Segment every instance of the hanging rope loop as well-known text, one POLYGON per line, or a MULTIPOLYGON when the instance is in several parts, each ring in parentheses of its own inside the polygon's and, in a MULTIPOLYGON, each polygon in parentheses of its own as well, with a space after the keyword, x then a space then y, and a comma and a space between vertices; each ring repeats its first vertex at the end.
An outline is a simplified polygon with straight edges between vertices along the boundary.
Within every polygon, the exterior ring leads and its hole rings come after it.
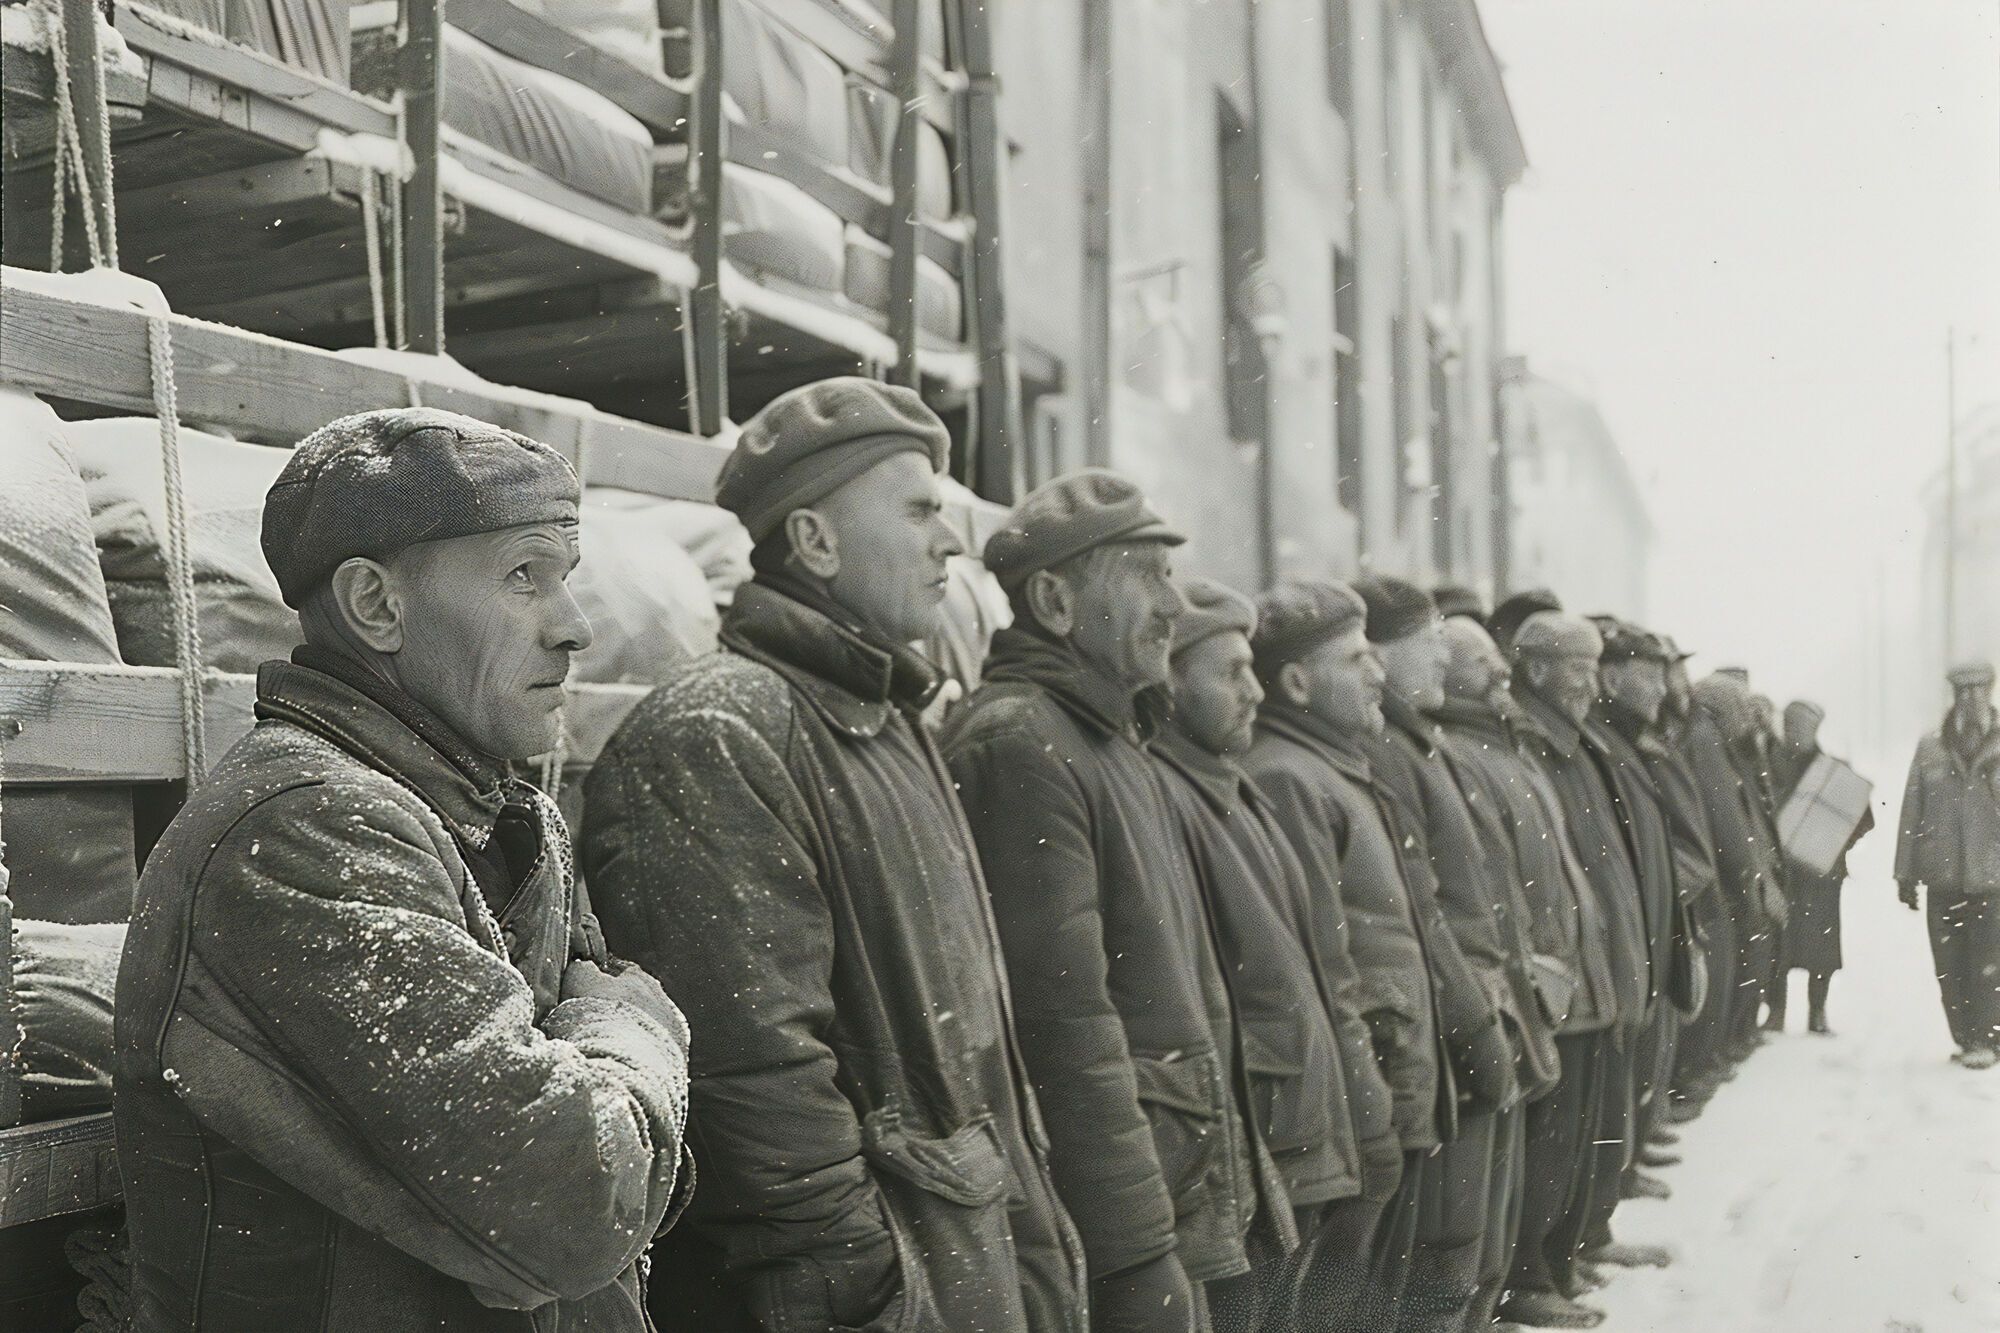
POLYGON ((206 773, 204 671, 182 464, 171 326, 165 315, 153 314, 147 322, 154 408, 159 422, 167 527, 164 551, 175 642, 176 664, 180 672, 182 738, 187 784, 191 791, 206 773))

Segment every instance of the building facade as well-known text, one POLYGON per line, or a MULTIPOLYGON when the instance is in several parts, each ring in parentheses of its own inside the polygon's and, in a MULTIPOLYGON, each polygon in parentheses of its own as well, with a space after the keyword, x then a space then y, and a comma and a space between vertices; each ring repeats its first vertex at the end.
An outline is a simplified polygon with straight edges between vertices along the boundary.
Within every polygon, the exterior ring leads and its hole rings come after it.
POLYGON ((1645 621, 1650 553, 1656 534, 1637 484, 1598 408, 1585 394, 1529 372, 1521 359, 1506 362, 1502 389, 1507 506, 1501 518, 1506 537, 1505 585, 1514 590, 1545 586, 1558 592, 1566 607, 1588 614, 1606 612, 1645 621))
POLYGON ((1521 143, 1472 0, 1083 0, 1016 0, 992 8, 1009 192, 1005 242, 1010 316, 1020 352, 1028 446, 1020 452, 1024 485, 1090 462, 1131 473, 1193 537, 1188 563, 1247 589, 1283 574, 1384 571, 1492 588, 1499 564, 1498 364, 1504 346, 1500 235, 1503 194, 1526 167, 1521 143))
POLYGON ((1954 613, 1948 637, 1945 622, 1947 535, 1946 477, 1942 468, 1929 479, 1920 496, 1926 519, 1919 592, 1920 679, 1937 683, 1951 662, 1975 657, 2000 663, 2000 403, 1988 403, 1961 419, 1956 435, 1955 502, 1951 505, 1954 559, 1949 589, 1954 613))

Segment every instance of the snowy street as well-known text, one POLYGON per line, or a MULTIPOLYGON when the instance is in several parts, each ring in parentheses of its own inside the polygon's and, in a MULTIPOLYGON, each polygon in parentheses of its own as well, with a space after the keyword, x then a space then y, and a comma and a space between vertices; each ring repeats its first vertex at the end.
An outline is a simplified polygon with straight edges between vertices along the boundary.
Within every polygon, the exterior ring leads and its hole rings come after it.
POLYGON ((1668 1202, 1637 1200, 1622 1204, 1613 1223, 1620 1240, 1669 1245, 1678 1257, 1669 1270, 1612 1270, 1613 1285, 1586 1298, 1608 1310, 1608 1333, 1989 1333, 2000 1328, 2000 1069, 1976 1074, 1947 1063, 1950 1048, 1933 981, 1922 916, 1899 905, 1887 870, 1893 839, 1877 834, 1857 850, 1844 906, 1845 969, 1836 976, 1829 1008, 1835 1039, 1805 1036, 1804 973, 1794 973, 1789 1032, 1767 1044, 1715 1098, 1704 1116, 1680 1128, 1683 1163, 1660 1173, 1675 1191, 1668 1202))

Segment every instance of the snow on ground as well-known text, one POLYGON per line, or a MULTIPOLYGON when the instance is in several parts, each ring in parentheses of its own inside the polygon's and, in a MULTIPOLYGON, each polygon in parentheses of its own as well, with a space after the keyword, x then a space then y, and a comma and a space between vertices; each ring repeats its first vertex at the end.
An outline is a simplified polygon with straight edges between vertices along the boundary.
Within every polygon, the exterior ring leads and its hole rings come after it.
POLYGON ((1788 1033, 1767 1043, 1715 1097, 1703 1117, 1681 1128, 1683 1163, 1660 1173, 1675 1191, 1670 1201, 1635 1200, 1621 1205, 1613 1222, 1619 1240, 1668 1244, 1679 1258, 1669 1270, 1613 1271, 1613 1284, 1585 1299, 1608 1310, 1605 1333, 1989 1333, 2000 1331, 2000 1069, 1975 1073, 1955 1067, 1932 975, 1923 918, 1898 904, 1888 870, 1894 830, 1893 805, 1886 828, 1858 847, 1844 905, 1845 969, 1835 977, 1829 1009, 1834 1039, 1806 1036, 1804 974, 1793 974, 1788 1033))

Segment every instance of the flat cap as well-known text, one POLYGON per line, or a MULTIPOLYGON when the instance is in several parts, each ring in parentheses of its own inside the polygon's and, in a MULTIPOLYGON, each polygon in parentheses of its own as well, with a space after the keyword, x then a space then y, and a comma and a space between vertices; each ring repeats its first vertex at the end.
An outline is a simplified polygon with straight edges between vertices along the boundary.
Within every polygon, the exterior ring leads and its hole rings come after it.
POLYGON ((1512 655, 1517 658, 1530 655, 1553 656, 1601 657, 1604 645, 1600 631, 1588 620, 1579 616, 1547 611, 1533 614, 1520 625, 1513 639, 1512 655))
POLYGON ((1659 638, 1668 655, 1669 663, 1685 662, 1694 656, 1693 652, 1682 649, 1671 635, 1659 634, 1659 638))
POLYGON ((1256 606, 1249 598, 1218 581, 1197 575, 1190 575, 1175 579, 1185 605, 1175 619, 1173 649, 1176 654, 1218 634, 1236 632, 1248 637, 1254 635, 1258 620, 1256 606))
POLYGON ((1992 663, 1979 660, 1958 663, 1947 672, 1947 681, 1953 688, 1978 687, 1991 687, 1995 682, 1995 669, 1992 663))
POLYGON ((914 390, 855 376, 829 378, 789 391, 770 402, 746 423, 718 478, 716 503, 739 517, 753 538, 760 540, 778 528, 792 511, 810 506, 889 457, 906 451, 926 454, 934 472, 942 472, 949 459, 950 437, 943 423, 914 390))
POLYGON ((1797 700, 1788 704, 1783 713, 1787 721, 1796 718, 1810 718, 1812 723, 1816 724, 1824 720, 1826 712, 1822 706, 1809 700, 1797 700))
POLYGON ((346 416, 319 428, 298 444, 268 493, 262 516, 261 546, 286 603, 296 609, 348 558, 384 558, 411 545, 544 522, 576 523, 580 484, 568 461, 552 447, 470 417, 433 409, 401 407, 346 416))
POLYGON ((1357 580, 1351 585, 1366 607, 1366 636, 1375 643, 1388 643, 1413 633, 1438 619, 1439 613, 1431 595, 1412 583, 1390 576, 1370 575, 1357 580))
POLYGON ((1180 544, 1186 540, 1151 509, 1139 488, 1127 478, 1105 469, 1084 469, 1047 482, 1024 498, 984 548, 984 564, 1005 590, 1021 587, 1033 573, 1057 566, 1096 547, 1115 542, 1180 544))
POLYGON ((1603 641, 1602 660, 1607 663, 1640 660, 1657 662, 1663 665, 1673 660, 1670 650, 1660 637, 1637 625, 1613 616, 1592 616, 1592 621, 1599 630, 1603 641))
POLYGON ((1431 595, 1439 614, 1445 618, 1467 617, 1484 622, 1486 611, 1477 593, 1461 585, 1443 584, 1431 589, 1431 595))
POLYGON ((1543 612, 1560 612, 1562 608, 1560 601, 1551 590, 1540 588, 1521 592, 1508 597, 1497 604, 1487 621, 1487 627, 1498 646, 1504 651, 1510 651, 1513 638, 1523 623, 1532 615, 1543 612))
POLYGON ((1321 644, 1365 623, 1367 606, 1350 586, 1330 579, 1293 579, 1280 582, 1256 598, 1257 624, 1251 640, 1258 674, 1267 678, 1321 644))

